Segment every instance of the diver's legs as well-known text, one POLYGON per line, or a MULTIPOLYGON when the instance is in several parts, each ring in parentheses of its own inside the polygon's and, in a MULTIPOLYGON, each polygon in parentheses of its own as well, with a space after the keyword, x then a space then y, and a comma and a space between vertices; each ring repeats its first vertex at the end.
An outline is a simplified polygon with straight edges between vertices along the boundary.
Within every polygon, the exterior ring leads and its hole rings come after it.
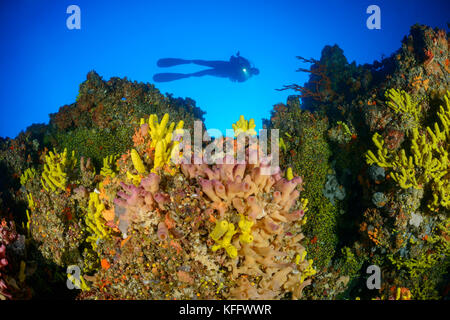
POLYGON ((164 59, 159 59, 157 62, 157 66, 160 67, 168 67, 185 64, 190 64, 191 62, 191 60, 180 59, 176 58, 162 58, 164 59))
POLYGON ((153 80, 156 82, 168 82, 190 77, 190 75, 189 74, 173 73, 158 73, 153 76, 153 80))
POLYGON ((227 75, 223 75, 219 73, 216 69, 206 69, 201 71, 193 73, 190 73, 189 76, 199 77, 208 75, 212 76, 221 77, 228 77, 227 75))
POLYGON ((178 65, 186 64, 190 64, 193 63, 198 65, 221 69, 229 67, 230 62, 226 61, 216 61, 200 60, 196 59, 194 60, 190 60, 174 58, 162 58, 164 59, 159 59, 157 62, 157 66, 160 67, 170 67, 178 65))
POLYGON ((192 77, 200 77, 208 75, 212 76, 221 77, 228 77, 228 75, 218 72, 218 70, 214 69, 206 69, 201 71, 193 73, 186 74, 178 73, 161 73, 155 74, 152 79, 156 82, 168 82, 182 79, 192 77))
POLYGON ((229 62, 225 61, 217 61, 199 60, 189 60, 193 63, 198 65, 205 66, 213 68, 218 68, 227 67, 229 64, 229 62))

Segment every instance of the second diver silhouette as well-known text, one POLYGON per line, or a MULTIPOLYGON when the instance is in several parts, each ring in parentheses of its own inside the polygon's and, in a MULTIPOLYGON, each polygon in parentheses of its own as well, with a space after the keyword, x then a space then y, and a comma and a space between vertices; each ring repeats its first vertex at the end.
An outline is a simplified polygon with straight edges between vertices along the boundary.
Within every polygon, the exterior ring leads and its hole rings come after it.
POLYGON ((248 60, 240 56, 240 52, 237 52, 236 56, 231 56, 229 61, 218 61, 196 60, 189 60, 173 58, 167 58, 159 59, 157 63, 157 67, 169 67, 186 64, 193 64, 210 67, 210 68, 198 72, 185 74, 183 73, 158 73, 153 76, 153 80, 156 82, 168 82, 191 77, 212 76, 228 78, 232 81, 237 82, 244 82, 254 75, 259 75, 259 69, 252 67, 248 60))

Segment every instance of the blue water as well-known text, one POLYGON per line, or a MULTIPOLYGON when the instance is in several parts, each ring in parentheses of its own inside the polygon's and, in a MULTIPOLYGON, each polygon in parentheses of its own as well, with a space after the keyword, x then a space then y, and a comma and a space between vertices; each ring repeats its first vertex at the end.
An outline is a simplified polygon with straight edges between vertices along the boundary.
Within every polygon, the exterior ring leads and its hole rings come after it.
MULTIPOLYGON (((285 0, 269 1, 187 1, 98 1, 72 0, 68 1, 2 0, 0 4, 0 69, 2 74, 0 89, 0 136, 14 137, 32 123, 48 123, 48 113, 57 112, 60 106, 74 102, 78 92, 79 84, 84 81, 88 71, 94 69, 106 80, 113 76, 124 77, 141 82, 152 82, 152 74, 168 71, 155 67, 158 58, 169 57, 193 59, 227 60, 238 51, 260 69, 260 74, 244 83, 235 83, 223 78, 204 77, 157 84, 162 93, 171 92, 176 97, 191 97, 206 113, 206 127, 225 130, 243 114, 256 119, 257 129, 261 128, 261 118, 268 118, 272 105, 285 101, 289 91, 280 92, 275 89, 291 83, 304 84, 308 75, 294 71, 303 66, 295 57, 300 56, 319 59, 322 48, 327 44, 340 46, 350 62, 369 63, 398 49, 402 38, 408 33, 411 25, 419 23, 446 29, 450 2, 433 0, 423 1, 364 1, 289 1, 285 0), (81 8, 81 30, 68 30, 66 26, 66 8, 73 3, 81 8), (374 3, 381 8, 381 30, 369 30, 366 26, 366 8, 374 3)), ((189 65, 173 68, 173 72, 191 72, 201 70, 201 67, 189 65)))

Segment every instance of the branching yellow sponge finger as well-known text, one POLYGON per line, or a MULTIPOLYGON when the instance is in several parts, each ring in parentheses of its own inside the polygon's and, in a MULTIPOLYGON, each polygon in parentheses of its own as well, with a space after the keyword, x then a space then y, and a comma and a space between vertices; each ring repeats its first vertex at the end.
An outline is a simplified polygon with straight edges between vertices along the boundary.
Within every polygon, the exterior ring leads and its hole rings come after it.
POLYGON ((27 181, 31 180, 32 179, 36 176, 36 170, 33 168, 27 168, 24 173, 21 175, 20 180, 21 185, 25 185, 27 181))
MULTIPOLYGON (((412 128, 410 138, 410 150, 401 149, 397 151, 388 151, 384 146, 384 142, 382 138, 379 134, 375 133, 372 139, 377 148, 376 154, 369 150, 366 154, 366 162, 370 165, 375 164, 381 167, 388 168, 392 168, 390 175, 394 181, 398 183, 401 188, 406 189, 411 188, 422 189, 427 186, 431 187, 432 195, 432 200, 428 205, 429 209, 435 211, 439 205, 445 208, 450 208, 449 193, 448 175, 450 174, 450 160, 449 156, 450 136, 450 101, 449 103, 450 92, 448 92, 444 98, 445 106, 441 105, 437 114, 438 122, 435 122, 432 126, 422 127, 417 126, 412 128)), ((412 101, 411 97, 406 92, 391 89, 387 91, 387 95, 390 100, 388 105, 397 112, 401 112, 413 114, 417 120, 420 109, 412 101)))
POLYGON ((118 156, 116 155, 112 155, 105 157, 103 160, 103 166, 100 172, 101 175, 105 177, 109 176, 113 178, 116 176, 115 166, 114 162, 117 160, 118 156))
MULTIPOLYGON (((179 136, 183 134, 184 121, 179 121, 177 125, 173 122, 168 126, 169 118, 169 114, 166 113, 163 117, 160 123, 158 123, 158 118, 156 114, 150 115, 148 122, 150 130, 149 129, 151 140, 151 147, 155 148, 154 163, 153 167, 151 171, 156 172, 158 168, 160 168, 171 163, 171 159, 179 154, 179 144, 182 139, 179 136)), ((143 120, 140 121, 143 125, 143 120)))
POLYGON ((253 237, 251 233, 251 229, 254 224, 254 222, 246 217, 242 214, 240 214, 240 220, 238 223, 238 225, 242 233, 239 238, 242 243, 252 243, 253 241, 253 237))
POLYGON ((214 252, 222 248, 224 248, 228 255, 233 259, 237 257, 237 249, 231 243, 232 237, 236 234, 235 227, 232 223, 229 223, 225 221, 221 221, 216 223, 216 227, 210 235, 217 243, 212 247, 212 251, 214 252), (222 239, 218 239, 222 237, 222 239))
POLYGON ((228 228, 228 222, 224 220, 220 221, 217 221, 216 224, 215 228, 213 230, 210 234, 211 238, 215 241, 217 241, 227 232, 228 228))
POLYGON ((251 135, 255 135, 257 134, 255 130, 254 130, 256 126, 253 118, 248 121, 246 120, 245 119, 243 115, 241 115, 239 120, 235 123, 232 124, 232 128, 233 128, 235 136, 237 136, 241 133, 245 133, 251 135))
POLYGON ((135 149, 132 149, 131 152, 131 157, 133 165, 137 172, 141 174, 145 174, 146 173, 146 169, 145 166, 138 153, 135 149))
POLYGON ((403 90, 400 91, 396 89, 388 89, 385 94, 389 101, 387 102, 388 106, 392 109, 397 113, 406 113, 412 115, 417 122, 418 122, 421 109, 419 104, 413 102, 409 94, 403 90))
POLYGON ((59 154, 55 151, 54 153, 50 151, 48 155, 45 156, 45 161, 44 168, 41 179, 41 183, 43 187, 46 191, 50 190, 55 191, 58 189, 64 191, 67 185, 68 181, 67 175, 74 169, 77 162, 74 151, 72 152, 71 157, 68 157, 67 149, 64 149, 64 152, 59 154))
POLYGON ((102 216, 102 213, 105 209, 104 203, 100 202, 99 195, 95 192, 91 192, 90 197, 87 213, 85 219, 85 223, 87 227, 88 231, 91 235, 87 239, 95 250, 97 246, 97 239, 107 239, 109 236, 109 229, 105 226, 105 222, 102 216))

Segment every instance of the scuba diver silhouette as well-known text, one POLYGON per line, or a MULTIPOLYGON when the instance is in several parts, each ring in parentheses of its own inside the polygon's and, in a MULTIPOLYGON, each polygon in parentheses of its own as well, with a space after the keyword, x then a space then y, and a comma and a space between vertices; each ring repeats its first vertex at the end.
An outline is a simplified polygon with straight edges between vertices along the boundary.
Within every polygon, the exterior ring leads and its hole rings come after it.
POLYGON ((196 60, 189 60, 173 58, 165 58, 157 60, 157 67, 170 67, 185 64, 193 64, 210 67, 210 69, 206 69, 198 72, 185 74, 181 73, 158 73, 153 76, 153 80, 156 82, 167 82, 192 77, 199 77, 208 75, 212 76, 228 78, 232 81, 237 82, 244 82, 254 75, 259 75, 259 69, 252 67, 248 60, 240 56, 239 50, 235 56, 231 56, 229 61, 218 61, 196 60))

